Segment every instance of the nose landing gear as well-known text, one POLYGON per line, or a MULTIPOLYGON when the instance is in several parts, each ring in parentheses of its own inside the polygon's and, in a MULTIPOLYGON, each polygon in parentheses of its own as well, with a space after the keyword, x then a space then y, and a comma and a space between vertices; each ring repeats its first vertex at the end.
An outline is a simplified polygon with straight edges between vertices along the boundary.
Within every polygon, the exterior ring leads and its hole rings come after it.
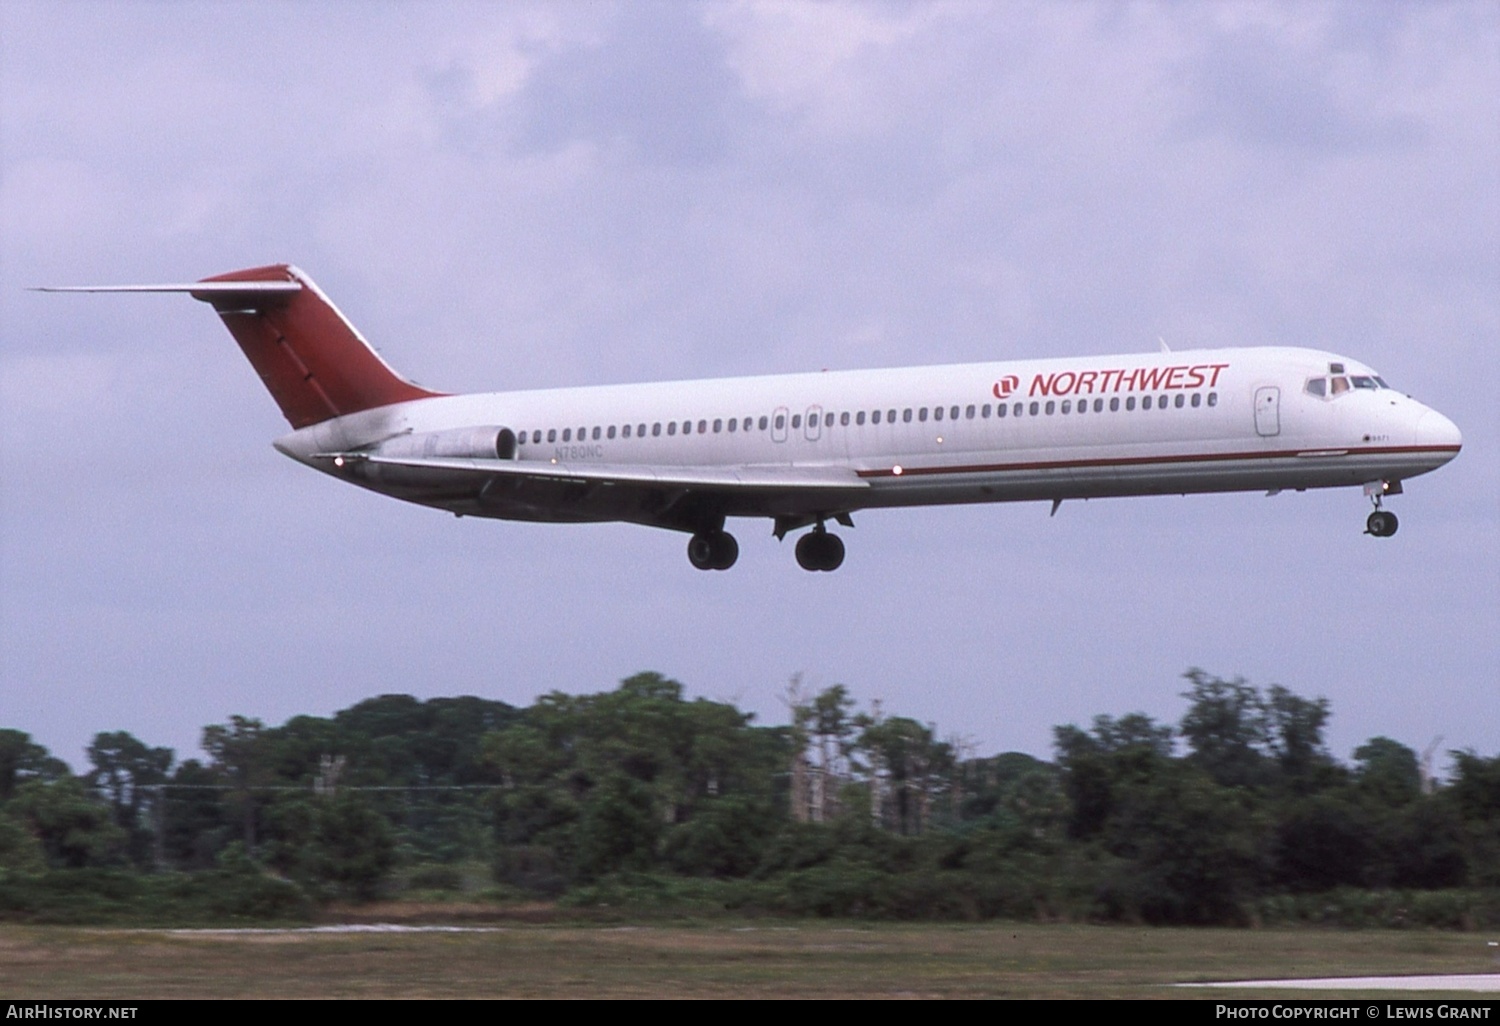
POLYGON ((734 537, 726 531, 720 530, 695 534, 690 539, 688 545, 688 557, 692 565, 699 570, 726 570, 733 566, 738 556, 738 544, 734 537))
POLYGON ((1387 537, 1396 533, 1398 526, 1398 518, 1391 512, 1377 509, 1369 515, 1365 533, 1375 537, 1387 537))

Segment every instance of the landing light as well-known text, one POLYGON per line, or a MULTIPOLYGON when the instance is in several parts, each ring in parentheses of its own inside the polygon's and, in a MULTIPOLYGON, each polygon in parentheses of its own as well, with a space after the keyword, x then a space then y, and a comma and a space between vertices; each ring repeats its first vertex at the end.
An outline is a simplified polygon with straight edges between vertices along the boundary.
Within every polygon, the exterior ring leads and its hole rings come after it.
POLYGON ((903 468, 899 465, 895 465, 892 469, 893 476, 900 476, 903 472, 903 468))
POLYGON ((342 456, 336 456, 333 461, 335 466, 340 468, 344 466, 345 461, 342 456))

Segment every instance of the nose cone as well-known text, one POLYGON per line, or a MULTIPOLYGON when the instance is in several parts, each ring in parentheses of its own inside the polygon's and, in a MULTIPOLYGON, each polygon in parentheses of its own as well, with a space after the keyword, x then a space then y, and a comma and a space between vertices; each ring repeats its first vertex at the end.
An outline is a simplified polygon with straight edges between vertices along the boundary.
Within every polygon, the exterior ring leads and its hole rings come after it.
POLYGON ((1415 433, 1415 441, 1417 445, 1426 448, 1451 450, 1448 459, 1456 456, 1462 445, 1462 434, 1453 422, 1438 412, 1429 410, 1421 415, 1417 422, 1415 433))

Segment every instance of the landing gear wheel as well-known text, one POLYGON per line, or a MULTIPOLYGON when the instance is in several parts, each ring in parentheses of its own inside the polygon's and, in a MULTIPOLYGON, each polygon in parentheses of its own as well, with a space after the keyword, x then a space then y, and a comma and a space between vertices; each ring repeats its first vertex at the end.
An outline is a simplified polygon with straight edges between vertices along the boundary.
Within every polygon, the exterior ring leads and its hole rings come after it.
POLYGON ((737 542, 730 533, 722 531, 694 534, 688 544, 688 559, 695 568, 702 570, 728 570, 737 560, 739 550, 737 542))
POLYGON ((1388 511, 1378 510, 1372 512, 1367 520, 1367 526, 1366 533, 1376 537, 1388 537, 1396 533, 1399 525, 1396 515, 1388 511))
POLYGON ((834 571, 842 564, 845 554, 844 544, 839 537, 822 530, 815 530, 798 540, 795 551, 797 561, 802 568, 811 571, 834 571))

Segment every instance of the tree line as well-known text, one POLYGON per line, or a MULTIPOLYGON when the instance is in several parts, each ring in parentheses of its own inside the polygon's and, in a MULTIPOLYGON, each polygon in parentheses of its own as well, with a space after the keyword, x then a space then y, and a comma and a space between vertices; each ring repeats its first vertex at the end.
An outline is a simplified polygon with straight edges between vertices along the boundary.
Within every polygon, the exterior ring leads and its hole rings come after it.
POLYGON ((929 724, 859 705, 841 684, 812 692, 795 679, 785 693, 790 723, 767 727, 729 703, 686 698, 682 684, 654 673, 635 674, 607 693, 543 695, 526 709, 475 697, 426 699, 384 694, 327 717, 297 716, 276 727, 239 715, 203 730, 203 758, 181 760, 124 732, 99 733, 87 751, 91 769, 78 775, 20 730, 0 729, 0 917, 48 917, 82 891, 116 893, 189 915, 298 918, 329 900, 363 900, 400 891, 472 889, 472 866, 483 865, 491 897, 795 914, 964 918, 1004 917, 1205 924, 1299 920, 1473 926, 1500 923, 1500 758, 1452 751, 1449 778, 1436 780, 1411 748, 1383 736, 1367 740, 1344 765, 1324 745, 1329 702, 1193 670, 1184 675, 1186 711, 1175 725, 1137 713, 1056 727, 1051 761, 1013 752, 983 758, 929 724))

